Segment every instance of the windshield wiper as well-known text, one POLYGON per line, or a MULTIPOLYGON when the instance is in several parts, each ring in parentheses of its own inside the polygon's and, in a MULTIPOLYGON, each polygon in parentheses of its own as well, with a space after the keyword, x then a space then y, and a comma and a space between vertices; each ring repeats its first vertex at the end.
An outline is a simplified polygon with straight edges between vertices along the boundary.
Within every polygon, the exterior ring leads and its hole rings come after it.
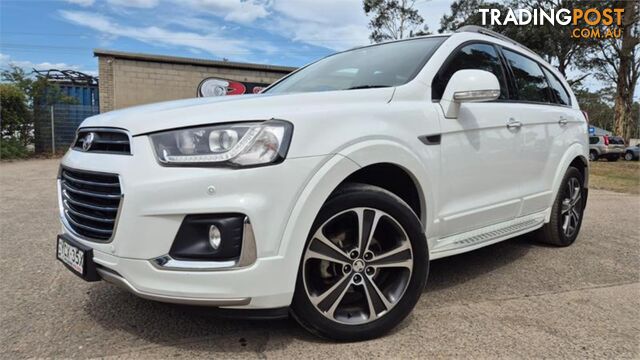
POLYGON ((356 86, 348 88, 345 90, 363 89, 376 88, 380 88, 391 87, 391 85, 359 85, 361 86, 356 86))

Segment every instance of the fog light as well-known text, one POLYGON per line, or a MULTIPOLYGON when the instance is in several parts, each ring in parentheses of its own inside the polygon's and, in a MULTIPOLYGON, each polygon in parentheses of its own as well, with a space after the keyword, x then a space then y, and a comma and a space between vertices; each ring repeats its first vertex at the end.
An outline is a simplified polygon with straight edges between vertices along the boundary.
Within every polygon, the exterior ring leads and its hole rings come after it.
POLYGON ((211 225, 209 228, 209 242, 213 249, 216 250, 218 249, 221 243, 221 233, 219 229, 216 225, 211 225))

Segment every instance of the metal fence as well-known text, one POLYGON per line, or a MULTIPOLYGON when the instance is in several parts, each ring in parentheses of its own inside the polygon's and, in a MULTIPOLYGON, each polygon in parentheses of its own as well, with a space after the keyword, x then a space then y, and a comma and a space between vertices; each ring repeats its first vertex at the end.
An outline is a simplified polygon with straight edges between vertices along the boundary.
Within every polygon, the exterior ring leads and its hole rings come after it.
POLYGON ((34 126, 35 144, 35 149, 36 153, 51 153, 64 152, 70 146, 74 139, 76 130, 84 119, 91 116, 99 113, 99 106, 59 104, 36 109, 34 126))

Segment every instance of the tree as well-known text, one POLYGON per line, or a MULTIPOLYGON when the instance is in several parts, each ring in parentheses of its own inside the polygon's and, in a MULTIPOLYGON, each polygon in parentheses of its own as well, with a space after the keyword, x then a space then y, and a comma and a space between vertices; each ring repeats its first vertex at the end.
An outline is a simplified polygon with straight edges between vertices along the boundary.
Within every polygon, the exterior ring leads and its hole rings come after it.
POLYGON ((26 98, 23 92, 18 86, 11 84, 0 84, 0 132, 2 141, 13 139, 17 141, 23 146, 27 146, 32 139, 32 134, 33 124, 29 110, 26 103, 26 98))
MULTIPOLYGON (((616 38, 612 37, 598 39, 594 39, 586 57, 582 58, 578 65, 584 70, 594 74, 595 78, 601 81, 612 85, 615 90, 614 103, 614 126, 612 130, 615 134, 623 137, 627 140, 631 137, 634 127, 633 95, 640 77, 640 51, 639 47, 640 41, 640 4, 634 1, 604 1, 599 5, 603 7, 624 8, 624 12, 621 25, 617 27, 620 32, 620 37, 616 38)), ((608 27, 601 26, 594 28, 604 34, 608 27)))
POLYGON ((27 155, 26 146, 32 143, 36 131, 35 122, 44 118, 49 110, 49 106, 57 104, 77 104, 77 99, 64 94, 58 86, 49 82, 46 78, 40 77, 34 78, 31 74, 27 74, 22 68, 10 64, 10 68, 0 73, 2 90, 2 106, 1 131, 2 143, 0 149, 2 158, 23 157, 27 155))
POLYGON ((383 41, 400 39, 415 36, 419 30, 419 35, 423 35, 430 34, 426 25, 420 28, 424 21, 422 17, 414 7, 416 0, 364 0, 363 6, 366 15, 372 17, 369 23, 369 27, 372 31, 369 37, 372 42, 378 43, 383 41))
MULTIPOLYGON (((482 17, 478 9, 483 8, 489 8, 498 9, 502 12, 508 10, 504 5, 493 2, 489 2, 482 0, 456 0, 451 3, 450 8, 450 14, 444 14, 440 21, 439 33, 448 32, 452 32, 465 25, 476 25, 483 26, 482 21, 482 17)), ((487 25, 483 27, 500 32, 500 27, 487 25)))
MULTIPOLYGON (((577 7, 585 9, 593 6, 593 1, 553 0, 511 0, 503 3, 487 2, 483 0, 456 0, 450 5, 451 14, 446 14, 442 17, 439 32, 454 31, 463 25, 478 25, 503 34, 524 45, 557 67, 558 71, 566 78, 568 68, 573 64, 575 59, 583 55, 591 43, 583 39, 575 39, 570 36, 567 27, 550 25, 549 21, 540 26, 519 26, 511 24, 505 25, 483 25, 481 15, 477 10, 481 8, 498 9, 504 14, 510 9, 526 9, 532 11, 536 9, 542 9, 548 12, 552 9, 566 8, 571 10, 577 7)), ((571 83, 577 83, 584 79, 587 75, 574 79, 567 79, 571 83)))
POLYGON ((615 114, 613 106, 614 103, 615 89, 611 87, 602 89, 595 91, 591 91, 585 88, 574 88, 574 93, 578 101, 580 108, 588 113, 590 125, 592 125, 609 131, 613 130, 614 124, 614 116, 615 114))
POLYGON ((9 70, 4 70, 0 73, 0 77, 3 82, 12 84, 19 88, 23 93, 27 101, 27 105, 33 110, 40 106, 48 106, 56 104, 77 104, 77 99, 73 97, 65 95, 56 84, 53 84, 43 77, 34 78, 31 74, 27 74, 21 67, 11 64, 9 70))

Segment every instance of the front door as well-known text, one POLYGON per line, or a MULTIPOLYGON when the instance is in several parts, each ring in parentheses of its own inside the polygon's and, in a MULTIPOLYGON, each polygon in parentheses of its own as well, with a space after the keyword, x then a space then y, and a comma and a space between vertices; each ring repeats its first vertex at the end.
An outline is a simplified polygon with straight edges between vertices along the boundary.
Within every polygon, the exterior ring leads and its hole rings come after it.
POLYGON ((476 69, 488 71, 497 76, 501 86, 501 95, 497 101, 482 103, 462 103, 457 119, 446 118, 441 111, 440 117, 441 129, 441 195, 438 208, 438 219, 441 238, 503 222, 514 218, 520 209, 521 195, 520 181, 522 169, 521 156, 521 135, 516 108, 506 101, 509 97, 509 90, 506 73, 497 48, 492 44, 480 42, 465 45, 455 52, 445 63, 434 78, 432 85, 432 100, 440 100, 450 78, 457 71, 467 69, 476 69))

